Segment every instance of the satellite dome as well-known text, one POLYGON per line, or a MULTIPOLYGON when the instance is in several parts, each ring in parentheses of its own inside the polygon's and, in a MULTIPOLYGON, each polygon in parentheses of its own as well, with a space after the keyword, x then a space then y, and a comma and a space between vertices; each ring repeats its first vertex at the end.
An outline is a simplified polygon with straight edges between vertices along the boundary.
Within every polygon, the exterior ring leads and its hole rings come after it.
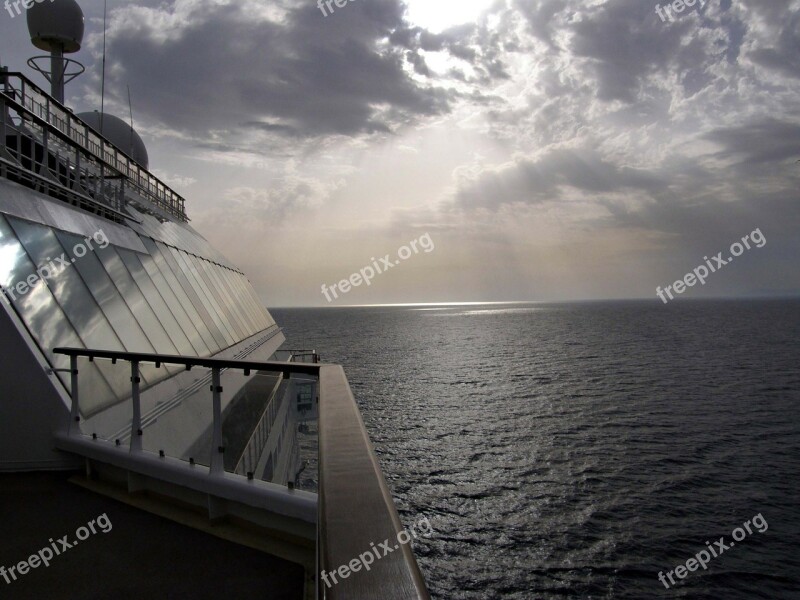
POLYGON ((94 130, 102 135, 121 150, 127 154, 145 169, 149 169, 149 160, 146 148, 140 136, 123 120, 107 113, 102 113, 102 131, 101 127, 101 113, 96 111, 77 114, 77 116, 94 130))
POLYGON ((27 23, 33 45, 42 50, 50 52, 55 49, 61 49, 67 53, 75 52, 80 49, 84 32, 84 15, 76 0, 36 0, 27 11, 27 23))

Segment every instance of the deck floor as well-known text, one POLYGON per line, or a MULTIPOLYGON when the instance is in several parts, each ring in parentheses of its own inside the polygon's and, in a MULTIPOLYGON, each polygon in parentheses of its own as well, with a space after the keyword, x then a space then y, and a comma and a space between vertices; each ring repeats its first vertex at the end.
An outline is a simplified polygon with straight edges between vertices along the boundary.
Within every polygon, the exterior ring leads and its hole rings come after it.
POLYGON ((52 559, 49 566, 40 565, 24 574, 7 583, 0 570, 0 598, 11 600, 36 598, 61 599, 217 599, 222 598, 278 600, 303 598, 303 570, 300 566, 218 538, 89 491, 68 481, 74 473, 0 474, 0 565, 7 570, 46 547, 51 547, 50 537, 61 551, 59 539, 66 535, 70 543, 76 542, 76 530, 106 513, 112 527, 106 534, 99 527, 83 541, 52 559))

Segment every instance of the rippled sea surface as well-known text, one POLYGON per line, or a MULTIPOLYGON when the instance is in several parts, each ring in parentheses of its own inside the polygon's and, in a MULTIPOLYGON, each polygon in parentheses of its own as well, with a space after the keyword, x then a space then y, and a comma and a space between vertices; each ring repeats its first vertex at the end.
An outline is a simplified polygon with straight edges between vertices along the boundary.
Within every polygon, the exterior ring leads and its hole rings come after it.
POLYGON ((800 301, 688 301, 665 305, 655 302, 306 309, 278 309, 271 311, 287 336, 287 347, 317 348, 325 361, 343 364, 404 522, 409 525, 425 514, 436 532, 413 547, 434 598, 697 598, 701 599, 800 598, 800 301), (733 530, 760 513, 768 527, 762 534, 757 529, 727 550, 668 589, 658 580, 658 572, 672 570, 723 536, 728 546, 733 530))

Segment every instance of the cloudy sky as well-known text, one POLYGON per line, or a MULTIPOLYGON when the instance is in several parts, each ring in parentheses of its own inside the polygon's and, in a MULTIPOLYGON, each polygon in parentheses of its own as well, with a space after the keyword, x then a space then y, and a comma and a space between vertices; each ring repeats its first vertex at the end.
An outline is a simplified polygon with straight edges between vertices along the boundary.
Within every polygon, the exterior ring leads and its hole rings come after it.
MULTIPOLYGON (((152 169, 186 198, 192 225, 248 274, 267 306, 328 305, 320 286, 334 283, 427 233, 435 245, 334 301, 334 305, 418 302, 654 298, 656 287, 668 285, 744 236, 759 228, 768 243, 748 251, 683 297, 800 293, 800 0, 706 0, 662 20, 652 0, 355 0, 325 13, 311 0, 188 0, 127 2, 108 0, 106 104, 109 111, 127 118, 127 89, 130 85, 135 125, 147 144, 152 169)), ((87 66, 87 73, 67 87, 67 103, 79 112, 99 108, 103 2, 81 0, 87 22, 83 47, 75 57, 87 66)), ((24 17, 0 13, 0 63, 30 74, 24 60, 38 52, 29 44, 24 17)))

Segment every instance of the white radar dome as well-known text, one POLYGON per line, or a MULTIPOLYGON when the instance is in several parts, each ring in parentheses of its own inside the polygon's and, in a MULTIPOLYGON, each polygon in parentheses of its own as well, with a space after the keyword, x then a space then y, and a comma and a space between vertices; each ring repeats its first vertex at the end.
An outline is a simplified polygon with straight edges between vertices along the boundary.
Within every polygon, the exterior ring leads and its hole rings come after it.
POLYGON ((76 116, 85 122, 94 130, 102 135, 146 169, 149 168, 149 159, 145 145, 141 138, 129 124, 117 117, 106 113, 102 113, 102 131, 101 127, 101 113, 96 111, 77 114, 76 116))

